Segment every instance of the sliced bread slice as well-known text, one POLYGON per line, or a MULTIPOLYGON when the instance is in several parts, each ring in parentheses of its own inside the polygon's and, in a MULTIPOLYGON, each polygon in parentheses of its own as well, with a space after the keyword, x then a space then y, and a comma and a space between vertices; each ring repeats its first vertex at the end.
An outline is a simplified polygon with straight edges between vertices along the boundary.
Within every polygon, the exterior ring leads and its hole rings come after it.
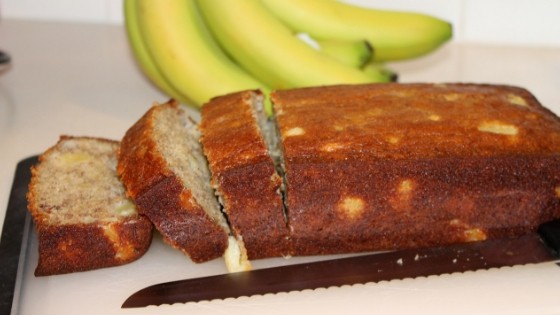
POLYGON ((58 143, 41 155, 39 164, 32 168, 32 177, 27 195, 29 211, 32 215, 38 235, 39 251, 39 259, 35 275, 42 276, 83 271, 124 264, 137 259, 147 251, 152 238, 152 225, 147 218, 138 214, 132 201, 126 197, 125 190, 116 173, 116 152, 119 146, 118 142, 95 138, 62 136, 58 143))
MULTIPOLYGON (((210 184, 210 173, 199 140, 199 132, 195 123, 181 105, 173 100, 163 104, 156 104, 127 131, 121 142, 118 158, 118 172, 130 196, 137 204, 140 212, 144 214, 152 221, 167 243, 186 254, 195 262, 199 263, 221 257, 229 246, 238 246, 237 242, 229 242, 230 229, 210 184)), ((232 250, 242 255, 244 250, 232 250)), ((227 267, 233 271, 236 266, 227 267)), ((245 261, 241 256, 238 261, 245 261)))
POLYGON ((275 167, 273 156, 277 156, 274 140, 274 126, 270 124, 264 111, 263 96, 259 91, 243 91, 214 98, 202 107, 200 128, 202 136, 201 140, 212 174, 212 185, 215 189, 237 239, 244 242, 249 259, 255 259, 288 255, 288 230, 283 208, 282 191, 282 179, 275 167))

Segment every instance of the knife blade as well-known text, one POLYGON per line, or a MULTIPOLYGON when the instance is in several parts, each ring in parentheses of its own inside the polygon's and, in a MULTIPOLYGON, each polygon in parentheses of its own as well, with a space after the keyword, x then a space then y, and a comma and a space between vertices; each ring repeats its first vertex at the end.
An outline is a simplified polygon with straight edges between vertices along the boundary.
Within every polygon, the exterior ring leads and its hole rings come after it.
POLYGON ((156 305, 193 302, 207 300, 233 298, 261 294, 297 291, 397 279, 411 278, 526 264, 553 261, 560 258, 560 219, 541 225, 537 232, 514 238, 499 239, 434 248, 411 249, 371 254, 353 257, 284 266, 198 278, 181 280, 157 284, 142 289, 133 294, 122 304, 122 308, 135 308, 156 305))

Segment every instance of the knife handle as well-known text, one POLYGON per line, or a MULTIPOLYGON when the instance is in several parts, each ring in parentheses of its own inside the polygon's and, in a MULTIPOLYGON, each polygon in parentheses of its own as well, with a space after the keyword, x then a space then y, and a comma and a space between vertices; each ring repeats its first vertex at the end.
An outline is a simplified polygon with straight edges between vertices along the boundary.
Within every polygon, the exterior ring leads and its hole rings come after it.
POLYGON ((538 231, 543 241, 549 249, 554 256, 560 258, 560 219, 557 219, 543 224, 539 227, 538 231))

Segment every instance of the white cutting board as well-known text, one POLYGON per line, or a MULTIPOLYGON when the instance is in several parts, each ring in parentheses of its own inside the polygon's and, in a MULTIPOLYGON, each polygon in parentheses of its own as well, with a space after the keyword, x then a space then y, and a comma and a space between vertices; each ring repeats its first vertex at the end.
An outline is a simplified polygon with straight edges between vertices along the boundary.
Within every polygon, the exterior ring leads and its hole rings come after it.
MULTIPOLYGON (((226 268, 220 259, 198 265, 190 262, 186 256, 163 243, 160 236, 156 234, 150 249, 142 258, 128 265, 72 274, 34 278, 33 272, 37 262, 37 247, 36 234, 32 231, 29 238, 23 274, 20 299, 17 305, 20 315, 53 314, 227 314, 345 314, 351 313, 385 314, 560 314, 560 266, 553 263, 547 263, 423 278, 388 281, 359 285, 248 297, 133 309, 120 309, 121 305, 127 297, 137 290, 152 284, 186 278, 199 277, 224 273, 226 268)), ((299 257, 287 260, 282 258, 261 260, 253 263, 258 268, 316 260, 318 257, 299 257)), ((333 258, 338 256, 326 256, 319 259, 333 258)))

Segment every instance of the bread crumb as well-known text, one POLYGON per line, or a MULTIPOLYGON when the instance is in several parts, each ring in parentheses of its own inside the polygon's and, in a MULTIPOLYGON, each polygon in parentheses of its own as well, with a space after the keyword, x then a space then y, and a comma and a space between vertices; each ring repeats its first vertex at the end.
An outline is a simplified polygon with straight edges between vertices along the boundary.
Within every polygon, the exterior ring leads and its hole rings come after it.
POLYGON ((441 116, 440 116, 436 114, 432 114, 428 116, 428 119, 434 121, 439 121, 441 120, 441 116))
POLYGON ((457 100, 461 97, 459 96, 461 95, 454 93, 450 94, 445 94, 444 97, 445 100, 448 101, 452 102, 457 100))
POLYGON ((363 199, 358 197, 346 197, 340 201, 338 205, 338 209, 349 219, 355 219, 359 217, 365 208, 365 204, 363 199))
POLYGON ((485 232, 478 228, 472 228, 464 231, 465 240, 468 241, 481 241, 486 240, 487 236, 485 232))
POLYGON ((560 198, 560 186, 559 186, 555 188, 555 192, 556 196, 560 198))
POLYGON ((458 219, 453 219, 449 221, 449 224, 453 226, 458 226, 463 225, 461 221, 458 219))
POLYGON ((344 144, 338 143, 328 143, 324 145, 323 145, 321 149, 322 151, 329 152, 333 152, 339 149, 340 149, 344 148, 344 144))
POLYGON ((404 265, 403 264, 403 260, 404 259, 400 258, 397 260, 397 264, 400 266, 404 265))
POLYGON ((303 128, 299 127, 295 127, 288 130, 284 133, 284 136, 287 137, 298 136, 303 135, 305 134, 305 130, 303 128))
POLYGON ((386 138, 389 143, 393 144, 397 144, 400 140, 401 139, 397 136, 391 135, 386 138))
POLYGON ((398 187, 398 190, 400 194, 407 194, 411 192, 414 187, 414 183, 412 180, 406 179, 401 182, 398 187))
POLYGON ((528 107, 528 105, 525 99, 522 97, 518 95, 512 94, 508 94, 507 97, 509 102, 512 104, 525 107, 528 107))
POLYGON ((517 126, 509 124, 499 121, 486 121, 481 123, 478 127, 479 131, 497 134, 513 136, 518 134, 518 130, 517 126))

